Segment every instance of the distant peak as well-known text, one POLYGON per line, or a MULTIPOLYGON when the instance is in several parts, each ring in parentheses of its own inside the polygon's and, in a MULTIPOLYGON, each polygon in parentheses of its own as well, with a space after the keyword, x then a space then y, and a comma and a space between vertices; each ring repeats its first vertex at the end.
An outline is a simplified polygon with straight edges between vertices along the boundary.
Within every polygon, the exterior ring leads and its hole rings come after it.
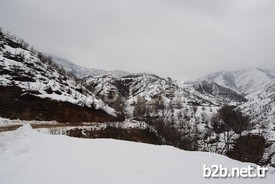
POLYGON ((273 71, 257 67, 251 67, 253 68, 248 68, 244 70, 232 71, 231 72, 223 71, 215 73, 210 74, 205 77, 206 79, 211 80, 222 86, 229 88, 241 94, 249 94, 257 90, 263 89, 268 86, 269 86, 272 81, 274 81, 275 77, 275 72, 273 71))
POLYGON ((275 77, 275 72, 273 72, 269 70, 264 69, 256 67, 252 68, 251 68, 245 72, 248 72, 261 73, 261 74, 266 76, 271 79, 274 79, 275 77))
POLYGON ((81 66, 80 66, 69 60, 65 58, 54 55, 55 56, 52 56, 54 62, 59 65, 63 67, 67 73, 72 73, 74 74, 76 78, 82 79, 88 77, 93 77, 97 76, 106 75, 108 74, 121 77, 122 76, 130 74, 130 73, 125 71, 119 70, 113 70, 109 71, 95 68, 88 68, 81 66))
POLYGON ((257 67, 253 67, 247 70, 250 71, 261 71, 261 73, 263 69, 257 67))

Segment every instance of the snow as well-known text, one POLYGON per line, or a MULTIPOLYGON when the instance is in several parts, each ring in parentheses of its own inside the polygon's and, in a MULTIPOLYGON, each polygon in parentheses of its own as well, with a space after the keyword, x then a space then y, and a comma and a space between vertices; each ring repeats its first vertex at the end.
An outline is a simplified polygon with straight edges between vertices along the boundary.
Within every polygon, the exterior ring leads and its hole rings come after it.
POLYGON ((128 119, 124 120, 126 121, 120 122, 107 122, 103 123, 89 122, 83 122, 81 126, 60 126, 54 127, 48 126, 48 128, 39 128, 35 129, 46 134, 61 135, 67 135, 67 131, 70 130, 74 129, 78 129, 90 131, 94 131, 103 130, 107 128, 108 127, 113 127, 121 129, 132 129, 149 130, 150 132, 157 133, 157 132, 153 127, 149 125, 145 122, 128 119))
POLYGON ((47 134, 61 135, 65 135, 68 130, 76 129, 80 129, 90 131, 103 130, 107 128, 108 127, 114 127, 122 129, 135 129, 146 130, 146 129, 152 132, 157 133, 157 131, 151 126, 145 122, 141 121, 137 121, 132 119, 126 119, 125 121, 121 122, 106 122, 102 123, 94 122, 82 122, 81 125, 73 125, 61 123, 59 123, 55 121, 36 121, 38 120, 29 121, 17 119, 18 120, 12 120, 5 118, 0 117, 0 132, 3 131, 8 131, 15 128, 21 126, 19 125, 24 125, 29 124, 33 127, 40 132, 47 134))
POLYGON ((250 94, 258 90, 262 90, 268 86, 275 78, 275 73, 274 71, 270 71, 258 68, 249 68, 251 69, 237 71, 229 72, 221 72, 210 74, 204 77, 203 78, 211 80, 222 86, 229 88, 241 94, 250 94))
POLYGON ((131 74, 125 71, 118 70, 108 71, 100 69, 92 68, 87 68, 80 66, 77 65, 65 58, 64 58, 57 56, 50 56, 52 57, 54 62, 63 67, 66 72, 74 73, 78 78, 84 78, 88 76, 97 76, 109 74, 116 76, 121 76, 128 75, 131 74))
POLYGON ((87 183, 104 184, 134 184, 138 183, 147 184, 161 183, 165 184, 170 183, 176 184, 189 183, 247 183, 251 184, 256 183, 274 183, 275 175, 268 172, 267 178, 261 178, 245 179, 241 178, 221 179, 207 179, 203 177, 203 165, 211 166, 213 164, 220 164, 229 169, 233 167, 246 167, 249 165, 255 166, 257 165, 246 163, 242 163, 217 154, 201 152, 192 152, 180 150, 169 146, 160 146, 108 139, 82 139, 63 136, 48 135, 40 133, 34 130, 28 125, 27 124, 15 131, 0 133, 0 183, 7 184, 38 184, 58 184, 62 183, 71 184, 79 183, 83 184, 87 183))
MULTIPOLYGON (((66 71, 72 71, 82 77, 93 74, 98 77, 87 78, 87 83, 95 87, 93 93, 88 91, 85 87, 76 84, 76 82, 54 69, 38 60, 37 53, 19 48, 13 48, 6 45, 0 52, 0 67, 9 71, 24 70, 24 75, 31 73, 35 82, 19 81, 13 80, 13 76, 8 74, 0 76, 0 85, 5 86, 15 85, 19 87, 27 94, 33 91, 40 92, 33 94, 43 98, 49 98, 60 101, 65 101, 83 106, 94 106, 98 109, 102 109, 111 115, 116 116, 116 110, 107 105, 104 101, 100 100, 100 96, 106 95, 110 91, 114 91, 121 96, 126 98, 122 99, 123 106, 123 111, 128 118, 133 118, 137 102, 140 102, 150 110, 146 115, 162 117, 167 123, 175 121, 175 128, 183 126, 186 121, 181 117, 189 117, 188 125, 192 125, 202 133, 209 127, 212 115, 216 113, 218 108, 224 103, 239 105, 239 104, 226 98, 223 94, 233 95, 224 89, 220 89, 214 82, 211 83, 204 80, 198 81, 190 81, 178 85, 172 81, 167 80, 151 74, 134 74, 127 76, 121 71, 113 71, 109 75, 107 71, 92 69, 87 69, 78 66, 65 59, 61 58, 59 62, 64 67, 66 71), (25 60, 23 63, 8 59, 2 56, 6 50, 13 54, 24 54, 25 60), (197 86, 205 89, 204 83, 214 91, 211 94, 206 91, 200 92, 194 88, 197 86), (129 84, 128 88, 130 92, 121 92, 121 86, 117 84, 129 84), (163 110, 157 109, 159 99, 163 100, 163 110), (50 87, 54 92, 49 94, 46 89, 50 87), (194 106, 191 102, 196 102, 201 106, 194 106), (81 88, 85 93, 78 92, 81 88)), ((227 87, 237 92, 245 94, 248 101, 238 106, 245 114, 250 116, 253 123, 258 123, 251 132, 266 131, 269 133, 263 134, 268 141, 273 141, 270 147, 266 148, 264 158, 268 159, 269 155, 273 159, 272 164, 275 164, 275 128, 274 120, 275 114, 275 72, 252 67, 252 69, 232 72, 219 72, 205 77, 214 81, 222 86, 227 87), (259 130, 261 123, 268 125, 264 130, 259 130)), ((135 123, 126 121, 119 124, 115 122, 110 122, 111 126, 119 126, 122 128, 148 128, 148 124, 141 122, 135 123)), ((27 121, 0 119, 0 127, 13 125, 32 124, 32 121, 27 121)), ((59 127, 54 130, 65 131, 74 127, 59 127)), ((208 150, 204 147, 207 147, 209 151, 211 147, 207 144, 199 150, 208 150)), ((86 126, 91 129, 95 126, 90 123, 86 126)), ((108 124, 102 124, 97 128, 104 128, 108 124)), ((49 134, 49 129, 39 129, 49 134)), ((50 124, 47 122, 34 122, 35 124, 40 123, 50 124)), ((217 144, 222 145, 223 141, 217 144)))
POLYGON ((2 127, 16 125, 32 124, 45 124, 49 125, 51 124, 55 125, 53 124, 58 124, 58 122, 54 121, 36 121, 38 120, 30 121, 22 120, 16 119, 18 120, 12 120, 5 118, 0 117, 0 128, 2 127))
MULTIPOLYGON (((0 68, 10 72, 9 74, 1 75, 0 78, 0 86, 16 86, 20 87, 24 91, 28 92, 32 91, 37 93, 33 94, 42 98, 48 98, 59 101, 68 102, 82 106, 92 107, 93 106, 97 109, 101 109, 113 116, 118 116, 115 110, 107 105, 101 100, 97 98, 83 86, 78 84, 72 79, 48 64, 41 62, 38 56, 38 53, 20 48, 13 48, 4 42, 4 48, 0 50, 0 68), (24 58, 24 62, 20 62, 15 60, 4 57, 4 53, 8 52, 12 55, 16 56, 17 54, 21 54, 24 58), (14 78, 19 71, 20 76, 24 76, 32 79, 34 81, 25 81, 15 80, 14 78), (52 92, 47 92, 48 89, 52 89, 52 92), (80 89, 85 92, 79 92, 80 89)), ((4 39, 9 35, 4 35, 4 39)))

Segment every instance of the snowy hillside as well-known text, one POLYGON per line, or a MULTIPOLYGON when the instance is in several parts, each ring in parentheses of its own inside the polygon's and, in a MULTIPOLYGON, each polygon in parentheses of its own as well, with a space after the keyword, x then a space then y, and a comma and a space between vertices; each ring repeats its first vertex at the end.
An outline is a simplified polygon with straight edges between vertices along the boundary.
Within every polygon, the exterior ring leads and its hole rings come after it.
POLYGON ((121 77, 116 77, 112 75, 106 75, 89 78, 84 82, 86 87, 93 92, 104 101, 119 112, 121 112, 129 118, 135 118, 144 121, 148 119, 158 119, 169 124, 173 124, 178 127, 181 127, 189 121, 189 125, 198 121, 203 122, 205 118, 209 120, 218 107, 225 103, 234 104, 238 104, 243 102, 246 100, 242 96, 227 88, 224 88, 211 81, 197 81, 180 86, 176 82, 151 74, 141 74, 129 75, 121 77), (201 108, 207 112, 196 111, 201 108))
POLYGON ((240 73, 236 75, 236 81, 237 85, 241 92, 242 92, 245 94, 249 94, 257 90, 262 90, 266 88, 271 82, 275 80, 275 72, 268 71, 257 68, 254 68, 247 71, 240 73))
POLYGON ((214 164, 218 165, 222 165, 228 169, 235 167, 241 168, 250 166, 257 167, 253 164, 239 162, 220 155, 202 152, 190 152, 181 150, 168 146, 160 146, 107 139, 95 139, 97 140, 72 138, 65 136, 58 136, 43 134, 32 129, 29 125, 26 125, 13 132, 0 133, 0 183, 5 183, 14 184, 18 183, 25 184, 58 184, 63 183, 72 184, 79 183, 84 184, 88 183, 105 184, 134 184, 138 183, 147 184, 164 184, 171 183, 175 184, 190 183, 196 184, 207 183, 220 183, 224 184, 229 183, 247 183, 251 184, 256 183, 264 183, 269 184, 274 183, 275 177, 274 173, 270 174, 273 170, 270 167, 265 178, 230 178, 225 179, 219 178, 203 178, 203 165, 210 166, 214 164))
POLYGON ((262 90, 266 88, 271 82, 275 80, 275 72, 270 70, 266 70, 258 68, 250 68, 252 69, 238 71, 228 72, 221 72, 210 74, 202 78, 204 78, 213 81, 222 86, 226 87, 235 91, 241 94, 249 94, 254 92, 257 90, 262 90))
MULTIPOLYGON (((118 71, 109 73, 103 70, 89 69, 78 66, 67 60, 59 57, 52 58, 44 55, 29 47, 27 43, 15 37, 1 32, 0 37, 0 117, 12 119, 46 121, 44 122, 54 121, 64 124, 60 125, 46 123, 45 126, 64 128, 67 135, 78 137, 93 138, 104 137, 170 145, 187 150, 206 151, 229 155, 230 151, 235 151, 231 158, 247 161, 247 157, 254 163, 265 165, 275 166, 275 136, 274 132, 275 92, 274 72, 256 68, 247 70, 232 72, 221 72, 209 75, 204 79, 179 83, 169 78, 163 78, 150 73, 130 74, 118 71), (234 119, 240 125, 240 120, 250 119, 251 123, 242 130, 230 127, 223 129, 225 120, 220 118, 220 110, 225 104, 230 105, 230 118, 239 117, 239 120, 234 119), (261 147, 256 154, 248 149, 244 157, 239 156, 237 144, 241 147, 245 145, 240 141, 244 139, 261 141, 261 147), (147 128, 120 129, 121 124, 117 122, 142 122, 142 127, 145 123, 147 128), (102 123, 103 128, 99 132, 91 127, 93 122, 102 123), (241 118, 243 114, 250 118, 241 118), (77 81, 69 76, 76 76, 77 81), (110 124, 105 126, 106 121, 110 124)), ((0 131, 14 130, 18 125, 11 127, 0 127, 0 131)), ((258 147, 258 143, 252 146, 258 147)), ((35 124, 35 128, 40 126, 35 124)))
MULTIPOLYGON (((46 100, 50 99, 56 101, 67 102, 84 107, 89 107, 98 109, 102 109, 109 114, 115 116, 116 114, 115 110, 109 107, 102 101, 84 87, 78 84, 52 63, 51 58, 47 57, 36 51, 25 46, 24 47, 25 42, 19 40, 14 37, 7 34, 1 33, 0 36, 1 41, 0 48, 0 78, 1 96, 5 95, 17 92, 20 97, 29 96, 29 95, 41 98, 46 100)), ((0 99, 6 101, 7 103, 7 99, 0 99)))
POLYGON ((275 71, 266 70, 258 68, 251 68, 253 69, 239 71, 229 72, 222 72, 211 74, 205 77, 206 78, 215 82, 221 85, 238 92, 243 95, 248 100, 244 103, 240 104, 240 107, 245 114, 249 115, 253 123, 258 124, 268 124, 269 127, 273 127, 274 122, 275 102, 275 71))
POLYGON ((215 82, 220 85, 224 87, 226 87, 235 91, 236 92, 240 93, 240 90, 239 92, 237 85, 236 87, 235 79, 234 75, 232 73, 224 71, 225 72, 219 72, 210 74, 202 78, 203 79, 205 79, 215 82))
POLYGON ((183 85, 179 85, 174 81, 162 78, 153 74, 148 74, 144 73, 140 74, 127 75, 122 77, 118 77, 111 75, 104 75, 95 77, 87 78, 85 82, 86 87, 93 91, 95 91, 99 94, 107 94, 111 91, 115 91, 119 96, 123 96, 128 99, 136 102, 138 100, 135 98, 143 98, 148 102, 157 97, 160 96, 168 103, 169 100, 179 104, 191 104, 193 103, 209 105, 220 105, 224 103, 228 103, 232 102, 239 103, 246 101, 244 97, 227 88, 222 87, 213 82, 205 80, 195 81, 190 82, 183 85))
POLYGON ((241 95, 230 89, 226 87, 223 87, 212 81, 203 79, 204 80, 199 80, 184 82, 179 85, 183 87, 183 88, 188 89, 191 91, 197 91, 201 96, 205 96, 202 98, 209 98, 209 100, 213 102, 215 100, 218 102, 216 103, 220 105, 223 104, 239 104, 246 101, 246 99, 241 95))
POLYGON ((90 76, 97 76, 107 74, 111 74, 115 76, 119 76, 128 75, 129 73, 125 71, 119 70, 108 71, 100 69, 91 68, 87 68, 79 66, 73 63, 67 59, 57 56, 51 56, 54 62, 63 68, 68 74, 72 74, 73 75, 77 78, 84 78, 90 76))
POLYGON ((247 114, 251 117, 252 121, 253 122, 259 126, 261 125, 259 124, 266 124, 267 128, 272 129, 275 125, 275 80, 273 83, 269 83, 271 84, 265 88, 267 89, 257 91, 247 96, 248 101, 240 106, 241 109, 247 114))
POLYGON ((270 145, 265 149, 265 153, 263 159, 272 164, 275 164, 275 123, 274 119, 275 115, 275 72, 258 68, 251 68, 253 69, 239 71, 229 72, 222 72, 211 74, 205 77, 206 78, 235 91, 243 94, 247 101, 243 103, 239 104, 238 108, 246 115, 249 116, 252 126, 252 132, 262 135, 269 143, 270 145))
POLYGON ((215 107, 219 103, 212 97, 207 97, 195 90, 192 91, 187 89, 181 88, 172 81, 162 78, 152 74, 147 74, 138 74, 119 77, 115 77, 111 75, 100 76, 87 79, 86 83, 86 87, 100 97, 103 97, 103 101, 107 103, 118 111, 122 111, 128 118, 134 118, 144 120, 148 118, 161 119, 165 122, 174 122, 179 125, 182 117, 189 117, 194 120, 194 105, 199 106, 204 106, 207 108, 215 107), (111 97, 108 99, 104 98, 107 96, 111 97))
POLYGON ((248 102, 245 103, 240 106, 240 109, 245 113, 251 118, 251 122, 254 124, 255 129, 254 131, 258 133, 261 133, 266 139, 267 140, 271 142, 271 146, 267 148, 266 149, 265 154, 263 159, 264 159, 268 160, 268 156, 270 159, 270 163, 275 165, 275 81, 271 83, 269 87, 266 87, 266 89, 261 91, 261 90, 255 92, 247 96, 248 102))
POLYGON ((179 85, 174 81, 162 78, 153 74, 148 74, 144 73, 142 74, 129 75, 121 77, 117 77, 110 75, 106 75, 89 78, 84 82, 87 89, 93 92, 105 102, 118 111, 125 115, 126 117, 146 122, 155 128, 160 135, 166 140, 168 144, 174 145, 183 149, 194 150, 205 150, 204 143, 197 145, 198 140, 204 141, 207 136, 209 141, 216 138, 210 133, 211 127, 211 118, 224 103, 236 105, 244 102, 246 99, 228 88, 224 88, 211 81, 194 81, 183 85, 179 85))
POLYGON ((256 124, 268 124, 265 126, 273 127, 274 123, 275 101, 275 73, 274 71, 257 68, 253 68, 248 70, 235 71, 231 72, 221 72, 210 74, 203 78, 213 81, 222 86, 228 87, 228 88, 240 93, 244 95, 247 100, 249 100, 244 103, 240 104, 240 107, 245 114, 249 115, 252 121, 256 124))

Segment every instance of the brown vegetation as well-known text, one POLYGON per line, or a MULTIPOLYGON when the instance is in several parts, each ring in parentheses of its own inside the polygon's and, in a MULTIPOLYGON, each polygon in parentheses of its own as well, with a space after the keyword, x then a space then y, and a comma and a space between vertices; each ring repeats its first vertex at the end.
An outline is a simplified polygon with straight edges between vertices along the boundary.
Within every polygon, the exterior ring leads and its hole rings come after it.
POLYGON ((92 131, 94 130, 87 130, 78 128, 70 130, 67 131, 67 135, 74 137, 85 138, 109 138, 121 140, 125 140, 130 141, 147 143, 154 144, 162 144, 162 142, 161 138, 157 136, 154 132, 152 132, 148 129, 133 129, 135 128, 128 129, 124 129, 117 127, 106 127, 108 128, 92 131))
POLYGON ((237 139, 232 151, 230 151, 227 155, 231 158, 242 161, 247 162, 251 162, 257 164, 261 164, 260 162, 263 156, 265 147, 266 145, 266 141, 263 136, 250 134, 249 135, 243 136, 237 139))
POLYGON ((19 87, 13 86, 6 87, 0 86, 0 116, 3 117, 12 119, 33 120, 39 120, 48 121, 55 120, 59 122, 68 122, 72 123, 89 122, 95 122, 118 121, 122 121, 125 119, 122 117, 114 117, 108 114, 104 111, 100 109, 98 110, 93 107, 89 107, 81 106, 73 104, 66 102, 57 101, 47 98, 42 98, 38 97, 26 92, 24 93, 19 87))

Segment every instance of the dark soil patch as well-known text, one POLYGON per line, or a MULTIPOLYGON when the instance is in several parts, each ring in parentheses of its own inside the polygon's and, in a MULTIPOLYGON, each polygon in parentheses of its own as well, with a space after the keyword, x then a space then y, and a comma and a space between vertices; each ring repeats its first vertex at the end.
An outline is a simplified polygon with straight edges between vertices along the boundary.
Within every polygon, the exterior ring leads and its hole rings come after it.
POLYGON ((75 124, 82 122, 103 122, 118 121, 122 121, 125 119, 122 117, 114 117, 108 114, 104 111, 100 109, 99 110, 92 107, 84 107, 74 104, 67 102, 56 101, 48 98, 42 98, 32 95, 21 90, 21 88, 14 86, 5 87, 0 85, 0 116, 3 117, 13 119, 31 120, 35 120, 48 121, 55 120, 59 122, 69 122, 75 124))

